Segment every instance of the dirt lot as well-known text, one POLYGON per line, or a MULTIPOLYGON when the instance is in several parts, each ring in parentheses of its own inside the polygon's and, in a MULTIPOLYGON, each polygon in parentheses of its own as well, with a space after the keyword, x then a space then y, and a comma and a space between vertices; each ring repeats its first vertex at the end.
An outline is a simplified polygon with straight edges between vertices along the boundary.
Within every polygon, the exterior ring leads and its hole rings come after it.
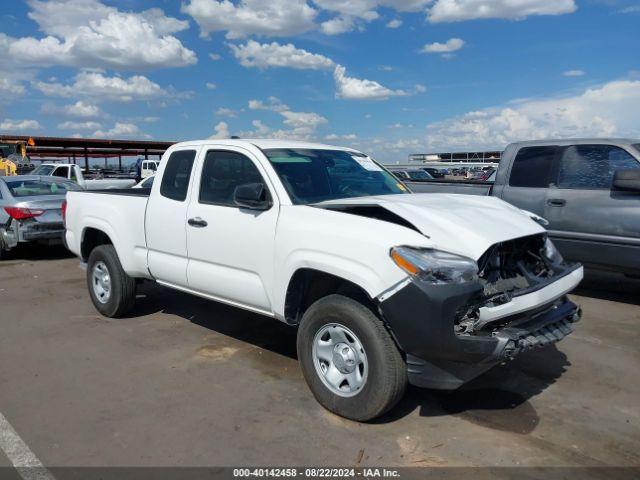
MULTIPOLYGON (((525 354, 506 366, 496 368, 461 391, 448 393, 412 389, 397 408, 374 424, 359 424, 343 420, 323 410, 308 391, 295 359, 295 331, 275 321, 149 284, 142 287, 137 309, 130 318, 115 320, 99 317, 86 294, 84 272, 62 251, 24 251, 0 263, 0 412, 45 466, 186 465, 269 465, 445 465, 640 465, 640 334, 640 283, 609 275, 590 274, 575 298, 583 307, 585 316, 575 333, 556 347, 525 354)), ((9 462, 0 450, 0 466, 9 462)))

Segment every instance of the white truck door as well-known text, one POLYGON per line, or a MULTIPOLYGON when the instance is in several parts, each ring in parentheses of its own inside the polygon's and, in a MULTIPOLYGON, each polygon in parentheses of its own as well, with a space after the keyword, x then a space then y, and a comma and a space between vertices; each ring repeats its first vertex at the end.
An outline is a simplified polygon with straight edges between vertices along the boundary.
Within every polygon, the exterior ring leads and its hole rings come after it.
POLYGON ((274 241, 279 205, 267 175, 253 154, 241 148, 227 147, 211 148, 202 151, 187 216, 187 243, 189 259, 187 273, 189 288, 225 302, 263 313, 272 314, 271 292, 268 287, 273 284, 274 268, 274 241), (269 208, 264 210, 241 208, 234 203, 234 192, 239 185, 264 184, 266 196, 272 202, 269 208))
POLYGON ((189 187, 193 183, 191 175, 197 152, 196 148, 184 148, 172 152, 164 166, 164 170, 161 174, 161 182, 154 185, 149 200, 146 212, 145 227, 148 252, 147 259, 150 273, 159 281, 187 288, 187 255, 186 232, 186 217, 189 200, 189 187))

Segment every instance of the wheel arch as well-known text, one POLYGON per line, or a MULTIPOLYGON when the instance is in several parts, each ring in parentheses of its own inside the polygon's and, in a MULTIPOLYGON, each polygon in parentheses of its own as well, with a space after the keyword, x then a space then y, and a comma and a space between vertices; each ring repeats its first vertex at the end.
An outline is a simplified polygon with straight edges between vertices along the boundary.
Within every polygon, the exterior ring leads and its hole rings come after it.
POLYGON ((314 302, 331 294, 339 294, 353 299, 368 307, 377 315, 377 303, 362 286, 346 278, 314 268, 304 267, 296 270, 291 277, 287 286, 284 305, 284 319, 288 324, 297 325, 306 311, 314 302))
POLYGON ((80 248, 82 261, 86 262, 87 261, 92 251, 98 246, 107 244, 115 246, 111 236, 102 228, 91 226, 87 226, 83 231, 80 248))

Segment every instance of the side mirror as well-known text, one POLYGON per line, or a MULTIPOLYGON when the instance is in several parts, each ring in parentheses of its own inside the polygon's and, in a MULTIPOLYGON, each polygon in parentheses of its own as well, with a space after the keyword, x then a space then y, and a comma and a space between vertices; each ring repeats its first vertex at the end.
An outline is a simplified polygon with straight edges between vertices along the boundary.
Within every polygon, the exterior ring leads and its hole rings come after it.
POLYGON ((267 210, 272 206, 272 202, 269 197, 267 190, 263 183, 250 183, 237 186, 234 192, 234 201, 237 206, 250 209, 259 210, 267 210))
POLYGON ((627 191, 640 192, 640 168, 635 169, 619 170, 615 171, 612 185, 615 190, 627 191))

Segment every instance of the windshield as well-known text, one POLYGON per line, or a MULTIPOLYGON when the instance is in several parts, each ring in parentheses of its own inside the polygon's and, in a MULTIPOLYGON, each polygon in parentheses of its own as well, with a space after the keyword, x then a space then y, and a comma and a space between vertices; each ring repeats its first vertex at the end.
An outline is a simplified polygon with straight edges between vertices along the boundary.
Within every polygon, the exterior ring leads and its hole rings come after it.
POLYGON ((282 181, 294 204, 307 204, 336 199, 365 196, 409 193, 408 189, 393 176, 368 157, 362 154, 338 150, 306 149, 266 149, 264 152, 282 181))
POLYGON ((411 180, 430 180, 434 178, 430 175, 430 174, 423 170, 416 170, 414 171, 409 171, 407 172, 411 180))
POLYGON ((47 176, 51 174, 55 167, 56 166, 48 165, 40 165, 34 169, 30 174, 32 175, 36 175, 47 176))
POLYGON ((64 195, 67 191, 74 190, 81 190, 81 188, 72 182, 54 182, 34 179, 22 180, 9 180, 5 178, 6 184, 10 192, 13 197, 43 196, 50 195, 64 195))

